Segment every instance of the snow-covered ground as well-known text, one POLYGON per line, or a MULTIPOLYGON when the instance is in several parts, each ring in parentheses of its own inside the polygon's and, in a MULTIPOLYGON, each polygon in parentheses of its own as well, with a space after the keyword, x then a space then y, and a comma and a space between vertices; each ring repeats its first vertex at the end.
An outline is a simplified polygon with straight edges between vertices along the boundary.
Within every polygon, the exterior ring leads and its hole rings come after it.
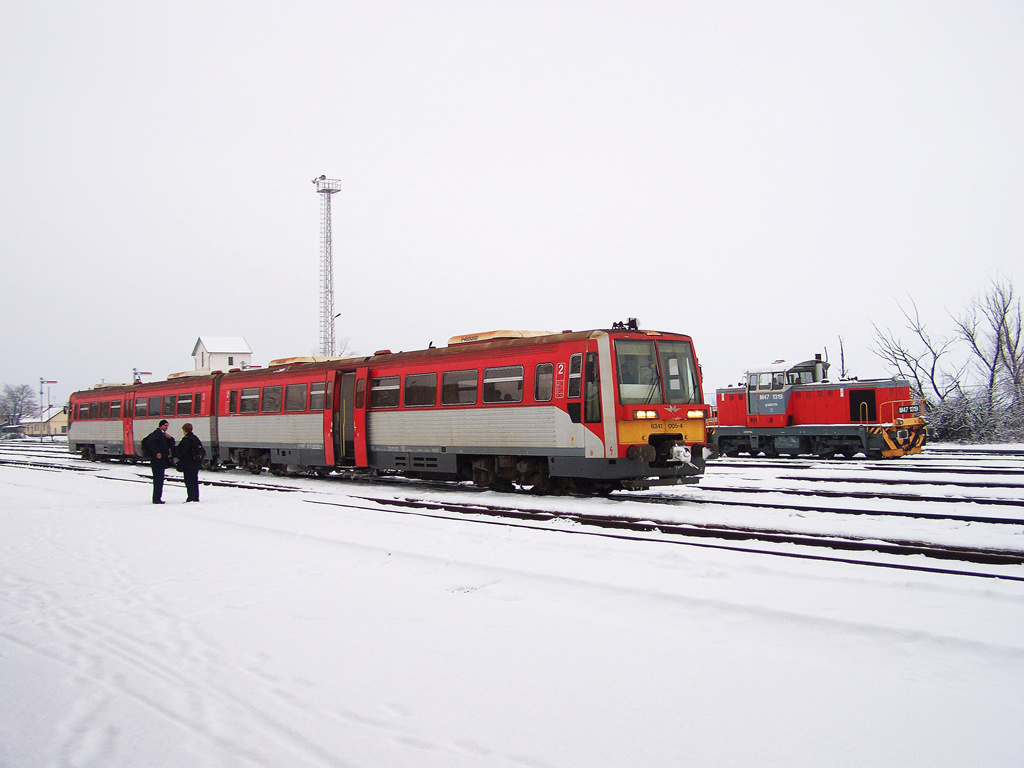
MULTIPOLYGON (((294 494, 204 486, 201 504, 185 506, 182 485, 168 485, 163 506, 151 506, 144 468, 105 465, 97 472, 59 472, 0 465, 0 766, 6 768, 103 766, 429 767, 500 766, 615 768, 669 766, 1024 766, 1024 583, 840 564, 425 517, 392 510, 337 506, 368 489, 335 481, 293 481, 294 494)), ((544 498, 539 505, 600 508, 611 501, 544 498)), ((474 494, 472 500, 508 505, 509 496, 474 494)), ((716 507, 694 505, 693 514, 713 518, 716 507)), ((743 508, 717 508, 734 522, 743 508)), ((1004 540, 1024 539, 1015 527, 1004 540)))

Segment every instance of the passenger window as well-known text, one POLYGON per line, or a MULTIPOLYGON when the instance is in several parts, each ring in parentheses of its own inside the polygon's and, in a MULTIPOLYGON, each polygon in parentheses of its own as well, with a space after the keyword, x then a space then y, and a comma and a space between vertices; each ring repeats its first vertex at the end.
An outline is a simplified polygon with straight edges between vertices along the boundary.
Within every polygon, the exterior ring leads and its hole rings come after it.
POLYGON ((163 405, 161 413, 164 416, 175 416, 175 395, 167 395, 163 397, 163 405))
POLYGON ((99 408, 99 402, 94 402, 89 404, 89 419, 94 420, 98 418, 99 408))
POLYGON ((478 372, 474 370, 453 371, 445 372, 442 377, 441 399, 442 405, 458 405, 475 404, 477 400, 478 372))
POLYGON ((281 411, 282 405, 282 386, 269 386, 263 388, 263 395, 262 399, 261 412, 268 413, 277 413, 281 411))
POLYGON ((488 403, 513 402, 522 402, 524 371, 523 365, 489 368, 484 370, 483 381, 483 402, 488 403))
POLYGON ((195 393, 193 401, 193 414, 198 416, 201 413, 202 395, 201 393, 195 393))
POLYGON ((399 403, 400 389, 400 377, 396 376, 391 376, 372 379, 370 389, 370 400, 369 404, 371 408, 387 408, 398 407, 399 403))
POLYGON ((192 394, 180 394, 177 399, 176 416, 190 416, 192 413, 192 394))
POLYGON ((238 413, 238 390, 231 390, 229 394, 229 405, 228 409, 229 413, 238 413))
POLYGON ((257 386, 250 388, 244 388, 241 390, 240 403, 240 409, 241 413, 258 413, 260 390, 257 386))
POLYGON ((315 382, 310 385, 309 400, 309 410, 316 411, 323 411, 325 404, 325 400, 326 382, 315 382))
POLYGON ((160 414, 160 396, 153 396, 148 398, 148 416, 151 418, 157 418, 160 414))
POLYGON ((147 402, 145 398, 138 398, 135 403, 135 418, 145 418, 147 415, 147 402))
POLYGON ((436 404, 437 382, 437 376, 434 372, 427 374, 413 374, 405 376, 404 402, 407 407, 412 406, 432 406, 436 404))
POLYGON ((99 418, 104 419, 109 418, 110 402, 108 401, 104 401, 100 403, 99 418))
POLYGON ((575 354, 570 357, 569 376, 568 398, 573 399, 581 397, 582 389, 582 364, 583 354, 575 354))
POLYGON ((299 412, 306 410, 306 396, 307 388, 305 384, 292 384, 285 387, 285 411, 292 412, 299 412))
POLYGON ((109 413, 111 419, 121 419, 121 400, 110 402, 110 415, 109 413))
POLYGON ((546 402, 552 399, 554 372, 554 367, 552 363, 541 363, 536 366, 535 377, 535 387, 534 400, 537 402, 546 402))

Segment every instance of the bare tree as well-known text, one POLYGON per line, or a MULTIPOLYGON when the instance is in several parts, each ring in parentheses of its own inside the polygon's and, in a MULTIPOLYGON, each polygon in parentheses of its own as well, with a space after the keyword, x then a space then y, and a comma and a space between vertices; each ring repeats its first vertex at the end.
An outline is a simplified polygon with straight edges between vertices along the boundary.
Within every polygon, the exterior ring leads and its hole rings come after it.
POLYGON ((913 341, 910 345, 887 329, 883 330, 874 324, 875 340, 873 350, 893 372, 910 380, 917 395, 927 398, 933 406, 956 394, 962 394, 961 383, 963 367, 958 368, 950 362, 949 353, 956 340, 932 336, 921 319, 916 303, 911 299, 912 313, 898 303, 901 312, 907 320, 907 329, 912 335, 913 341))
POLYGON ((25 384, 19 385, 9 385, 5 384, 0 399, 0 418, 7 424, 17 424, 24 418, 33 417, 39 414, 39 409, 36 402, 36 394, 30 386, 25 384))

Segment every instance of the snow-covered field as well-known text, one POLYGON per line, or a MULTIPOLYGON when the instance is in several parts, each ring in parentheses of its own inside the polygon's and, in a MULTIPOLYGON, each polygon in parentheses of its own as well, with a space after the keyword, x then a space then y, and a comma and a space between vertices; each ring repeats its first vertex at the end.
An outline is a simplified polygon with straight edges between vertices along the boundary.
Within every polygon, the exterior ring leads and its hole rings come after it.
MULTIPOLYGON (((336 506, 368 489, 337 481, 290 481, 293 494, 203 486, 201 504, 185 506, 181 483, 167 486, 164 506, 151 506, 145 469, 107 464, 88 472, 57 472, 0 465, 0 767, 91 766, 439 767, 490 766, 649 768, 657 766, 1024 766, 1024 582, 910 572, 728 551, 424 517, 394 510, 336 506)), ((543 507, 614 504, 608 500, 543 499, 543 507)), ((472 500, 508 505, 509 496, 474 494, 472 500)), ((1020 529, 1000 534, 1024 550, 1020 529)), ((743 508, 721 509, 734 523, 743 508)), ((712 518, 714 506, 693 511, 712 518)), ((1024 567, 1003 570, 1024 577, 1024 567)))

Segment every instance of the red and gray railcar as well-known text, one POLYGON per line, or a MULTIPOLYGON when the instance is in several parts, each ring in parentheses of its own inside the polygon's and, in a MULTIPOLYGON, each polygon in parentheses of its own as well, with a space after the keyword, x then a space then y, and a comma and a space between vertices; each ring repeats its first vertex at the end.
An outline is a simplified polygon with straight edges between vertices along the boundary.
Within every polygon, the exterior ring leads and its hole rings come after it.
POLYGON ((697 481, 703 472, 708 406, 704 405, 700 368, 689 336, 619 326, 609 330, 551 333, 503 331, 454 337, 447 347, 397 353, 382 351, 366 358, 278 360, 266 368, 177 377, 156 383, 94 388, 71 396, 69 447, 90 456, 138 456, 139 440, 166 417, 175 436, 185 421, 191 421, 215 464, 278 472, 295 469, 323 474, 344 470, 400 473, 417 477, 472 481, 481 486, 507 488, 516 485, 550 491, 583 490, 599 492, 697 481))
POLYGON ((829 363, 818 357, 792 365, 780 360, 748 371, 741 385, 717 390, 716 414, 709 430, 711 441, 719 453, 734 457, 744 453, 754 456, 811 455, 827 458, 840 454, 850 458, 860 452, 870 458, 890 458, 919 453, 925 444, 927 428, 923 415, 923 400, 912 396, 909 381, 898 379, 854 380, 830 381, 827 377, 829 363))

